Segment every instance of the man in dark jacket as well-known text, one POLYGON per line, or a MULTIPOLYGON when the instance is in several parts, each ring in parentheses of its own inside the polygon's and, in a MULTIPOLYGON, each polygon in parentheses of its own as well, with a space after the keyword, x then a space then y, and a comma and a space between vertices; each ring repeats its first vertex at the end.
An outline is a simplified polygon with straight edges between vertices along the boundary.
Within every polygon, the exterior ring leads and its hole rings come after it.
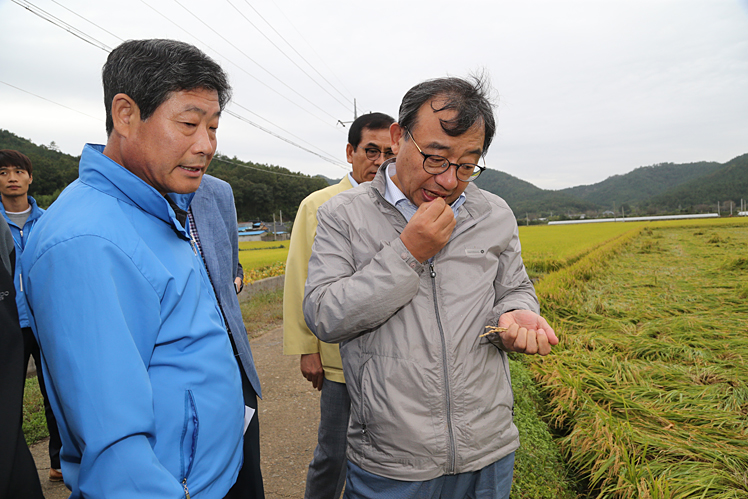
POLYGON ((0 499, 21 497, 32 499, 42 499, 43 496, 35 464, 25 441, 22 428, 23 393, 26 367, 23 361, 23 339, 18 320, 15 299, 15 291, 12 278, 15 258, 14 243, 7 224, 0 216, 0 402, 0 471, 0 499))
POLYGON ((0 211, 7 222, 14 240, 16 255, 14 282, 16 289, 16 302, 20 324, 23 333, 24 347, 24 366, 28 363, 29 357, 33 357, 37 368, 37 378, 44 402, 46 422, 50 437, 48 447, 50 462, 49 480, 54 481, 62 481, 60 458, 61 441, 56 420, 49 401, 44 380, 39 348, 30 326, 29 315, 21 283, 22 270, 21 265, 21 255, 34 226, 44 212, 37 204, 33 197, 28 195, 29 187, 33 181, 33 165, 27 156, 15 150, 0 150, 0 211))

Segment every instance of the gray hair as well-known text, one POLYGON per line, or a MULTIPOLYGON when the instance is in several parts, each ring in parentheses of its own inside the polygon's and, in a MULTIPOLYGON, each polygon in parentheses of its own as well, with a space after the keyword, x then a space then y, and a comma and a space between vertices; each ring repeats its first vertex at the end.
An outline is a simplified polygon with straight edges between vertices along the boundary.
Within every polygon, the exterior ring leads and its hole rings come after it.
POLYGON ((457 114, 453 119, 449 120, 440 119, 442 129, 450 136, 458 136, 463 134, 476 124, 483 123, 485 134, 483 149, 483 155, 485 155, 495 135, 496 127, 492 104, 489 97, 490 83, 485 75, 472 76, 467 80, 455 77, 450 77, 427 80, 411 88, 404 96, 399 109, 399 125, 409 130, 416 126, 418 117, 418 112, 425 103, 431 101, 431 107, 434 112, 446 110, 455 110, 457 114), (435 108, 433 101, 436 97, 445 98, 444 102, 439 108, 435 108))
POLYGON ((219 104, 222 111, 230 99, 231 91, 227 76, 219 65, 196 47, 180 41, 159 39, 130 40, 121 44, 110 53, 102 70, 106 116, 106 129, 108 137, 113 129, 111 106, 115 95, 123 93, 132 98, 139 107, 141 120, 146 121, 174 92, 200 89, 215 90, 218 94, 219 104))

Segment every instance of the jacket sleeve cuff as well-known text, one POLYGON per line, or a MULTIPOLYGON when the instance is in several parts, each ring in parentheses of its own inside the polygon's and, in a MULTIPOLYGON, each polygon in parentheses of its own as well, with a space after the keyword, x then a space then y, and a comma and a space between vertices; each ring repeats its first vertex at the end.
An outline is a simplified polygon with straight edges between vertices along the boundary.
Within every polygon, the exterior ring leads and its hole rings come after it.
POLYGON ((391 242, 390 246, 410 268, 420 275, 425 269, 426 265, 419 262, 410 252, 399 237, 391 242))

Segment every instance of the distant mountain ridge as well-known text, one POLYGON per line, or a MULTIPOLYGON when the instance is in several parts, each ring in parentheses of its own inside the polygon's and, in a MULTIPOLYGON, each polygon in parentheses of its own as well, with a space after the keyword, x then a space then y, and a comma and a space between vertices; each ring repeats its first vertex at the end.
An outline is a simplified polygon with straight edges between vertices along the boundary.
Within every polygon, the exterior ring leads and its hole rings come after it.
MULTIPOLYGON (((593 217, 604 216, 604 212, 615 210, 619 214, 622 208, 626 216, 642 214, 715 212, 718 201, 725 211, 729 202, 739 207, 740 199, 748 199, 748 154, 743 154, 723 164, 705 161, 685 164, 664 163, 636 168, 627 174, 615 175, 595 184, 577 186, 559 190, 546 190, 501 171, 488 169, 476 181, 476 186, 501 196, 509 205, 518 219, 565 218, 582 214, 593 217)), ((273 213, 283 212, 283 217, 292 219, 300 201, 311 192, 340 181, 319 175, 313 177, 295 173, 278 166, 255 164, 217 154, 209 172, 229 182, 234 190, 240 219, 270 219, 273 213)), ((34 166, 34 180, 29 191, 43 207, 51 203, 65 186, 77 178, 79 157, 58 152, 54 143, 47 146, 37 144, 0 128, 0 149, 16 149, 28 155, 34 166)))
POLYGON ((606 211, 623 211, 624 215, 677 213, 716 212, 718 202, 725 208, 730 201, 739 207, 740 199, 748 199, 748 154, 743 154, 723 164, 715 162, 702 162, 682 164, 665 163, 637 168, 627 174, 615 175, 595 184, 578 186, 559 190, 544 190, 505 173, 489 169, 476 180, 477 185, 504 198, 510 206, 518 219, 555 216, 568 217, 574 215, 600 216, 606 211))

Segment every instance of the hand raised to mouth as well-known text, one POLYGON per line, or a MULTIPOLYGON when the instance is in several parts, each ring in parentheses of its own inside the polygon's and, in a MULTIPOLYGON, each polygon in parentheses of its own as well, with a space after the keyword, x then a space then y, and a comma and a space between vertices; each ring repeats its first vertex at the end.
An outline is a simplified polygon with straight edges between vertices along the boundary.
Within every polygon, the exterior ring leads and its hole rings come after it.
POLYGON ((406 247, 417 260, 422 263, 431 258, 446 245, 456 224, 453 211, 443 198, 437 198, 432 201, 421 204, 416 212, 406 226, 400 237, 406 247))

